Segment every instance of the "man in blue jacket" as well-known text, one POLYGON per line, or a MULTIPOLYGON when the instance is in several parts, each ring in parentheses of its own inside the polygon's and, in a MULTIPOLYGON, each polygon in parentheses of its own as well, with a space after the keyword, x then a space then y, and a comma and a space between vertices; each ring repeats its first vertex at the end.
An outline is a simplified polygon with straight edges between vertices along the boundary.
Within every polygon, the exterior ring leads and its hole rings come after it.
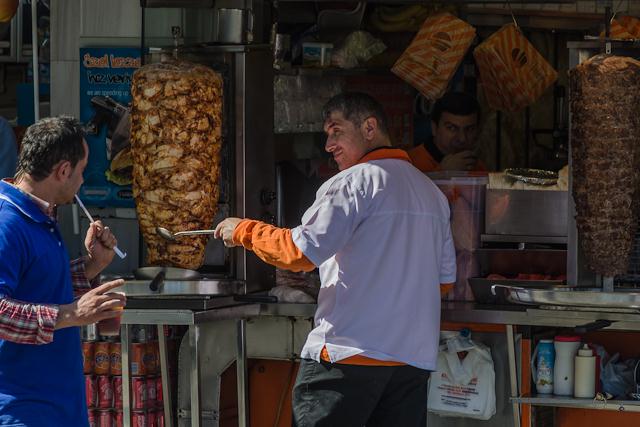
POLYGON ((124 296, 109 291, 123 284, 122 280, 112 281, 92 289, 90 282, 111 262, 116 241, 112 233, 98 221, 90 226, 85 242, 88 256, 70 262, 55 217, 56 205, 71 203, 83 180, 82 174, 88 160, 88 149, 80 123, 71 117, 46 118, 29 127, 24 137, 15 180, 0 180, 0 426, 28 426, 67 427, 88 425, 79 326, 118 316, 124 304, 124 296))

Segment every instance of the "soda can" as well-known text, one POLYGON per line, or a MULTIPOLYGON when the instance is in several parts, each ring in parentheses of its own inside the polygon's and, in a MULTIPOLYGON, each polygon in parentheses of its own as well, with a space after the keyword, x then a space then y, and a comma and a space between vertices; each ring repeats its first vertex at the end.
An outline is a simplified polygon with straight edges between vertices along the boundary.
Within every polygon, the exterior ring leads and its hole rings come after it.
POLYGON ((161 370, 160 359, 160 355, 159 342, 156 341, 154 348, 154 352, 156 367, 156 373, 159 374, 161 370))
POLYGON ((88 411, 88 421, 89 427, 98 427, 98 419, 97 412, 94 408, 89 408, 88 411))
POLYGON ((157 419, 156 414, 157 414, 155 410, 149 410, 147 414, 147 423, 148 427, 156 427, 157 425, 157 419))
POLYGON ((156 423, 157 421, 157 427, 164 427, 164 411, 161 409, 160 408, 157 412, 156 423))
POLYGON ((130 349, 131 347, 131 376, 142 376, 146 374, 144 362, 144 358, 146 349, 146 343, 132 343, 130 349))
POLYGON ((95 343, 91 341, 82 341, 83 363, 83 374, 90 374, 93 372, 95 359, 94 358, 94 349, 95 343))
POLYGON ((121 352, 121 342, 111 342, 109 346, 110 362, 110 371, 111 375, 122 375, 121 352))
POLYGON ((94 348, 94 368, 93 370, 96 375, 108 375, 110 370, 109 342, 101 341, 95 343, 94 348))
POLYGON ((98 413, 99 414, 98 421, 98 426, 101 427, 113 427, 115 422, 114 412, 112 410, 108 409, 106 410, 99 410, 98 413))
POLYGON ((114 399, 113 387, 111 379, 109 376, 99 376, 97 381, 98 385, 98 402, 97 406, 100 408, 113 408, 113 397, 114 399))
POLYGON ((147 375, 155 375, 157 367, 156 354, 155 348, 159 344, 156 342, 148 342, 146 345, 144 354, 143 359, 144 368, 147 375))
POLYGON ((123 411, 121 410, 116 410, 115 415, 115 427, 123 427, 123 411))
POLYGON ((132 414, 132 419, 131 426, 134 427, 149 427, 147 420, 147 415, 145 411, 133 411, 132 414))
POLYGON ((85 385, 86 403, 88 408, 95 408, 97 405, 97 385, 95 377, 91 375, 85 375, 85 385))
POLYGON ((139 410, 144 410, 147 400, 147 393, 146 382, 145 378, 141 377, 133 377, 132 380, 132 409, 139 410))
POLYGON ((158 376, 155 381, 156 381, 156 387, 155 385, 156 395, 156 399, 158 406, 162 406, 163 404, 163 398, 162 377, 158 376))
POLYGON ((113 383, 114 401, 114 407, 117 408, 122 408, 123 406, 123 400, 122 389, 123 385, 121 376, 114 376, 112 379, 113 383))
POLYGON ((156 406, 157 400, 156 381, 155 377, 147 377, 146 381, 147 397, 147 408, 153 408, 156 406))

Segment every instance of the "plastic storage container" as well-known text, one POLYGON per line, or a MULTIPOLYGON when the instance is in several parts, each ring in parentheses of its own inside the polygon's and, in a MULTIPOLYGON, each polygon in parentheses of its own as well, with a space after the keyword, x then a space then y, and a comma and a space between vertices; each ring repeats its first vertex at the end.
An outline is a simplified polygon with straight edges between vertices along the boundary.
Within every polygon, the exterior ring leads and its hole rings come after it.
POLYGON ((330 65, 333 46, 331 43, 325 43, 305 42, 303 45, 303 66, 308 67, 327 67, 330 65))
POLYGON ((453 238, 456 251, 457 269, 457 277, 453 292, 448 294, 444 299, 460 301, 474 301, 473 294, 467 279, 479 275, 479 266, 477 256, 475 252, 480 246, 481 235, 484 231, 485 197, 488 180, 487 176, 475 173, 453 172, 435 172, 428 175, 448 199, 451 212, 451 225, 453 238))
POLYGON ((556 336, 554 339, 555 354, 554 371, 554 386, 553 391, 554 395, 569 396, 573 396, 574 392, 574 370, 575 358, 581 343, 580 337, 576 336, 556 336))

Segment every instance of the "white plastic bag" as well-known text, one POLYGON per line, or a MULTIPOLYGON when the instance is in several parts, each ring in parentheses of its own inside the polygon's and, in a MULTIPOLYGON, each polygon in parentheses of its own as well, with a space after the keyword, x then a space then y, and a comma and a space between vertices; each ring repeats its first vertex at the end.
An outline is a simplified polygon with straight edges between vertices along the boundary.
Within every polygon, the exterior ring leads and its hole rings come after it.
POLYGON ((450 338, 438 353, 437 371, 432 373, 429 380, 428 397, 428 410, 439 415, 448 416, 465 417, 484 420, 490 419, 496 413, 495 373, 492 358, 488 347, 469 340, 470 348, 464 350, 469 352, 461 361, 458 355, 459 346, 450 344, 461 342, 450 338))
POLYGON ((355 31, 347 36, 342 46, 333 52, 331 58, 332 64, 340 68, 349 69, 354 68, 364 63, 370 59, 386 50, 386 45, 380 40, 376 38, 369 33, 364 31, 355 31))

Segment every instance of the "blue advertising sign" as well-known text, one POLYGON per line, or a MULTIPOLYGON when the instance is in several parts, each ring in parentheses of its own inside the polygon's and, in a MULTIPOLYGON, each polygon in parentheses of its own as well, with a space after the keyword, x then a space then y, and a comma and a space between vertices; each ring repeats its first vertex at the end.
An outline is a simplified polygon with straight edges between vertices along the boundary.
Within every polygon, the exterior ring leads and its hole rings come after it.
POLYGON ((117 207, 134 207, 134 202, 131 187, 132 160, 129 139, 130 123, 129 116, 131 96, 130 89, 133 72, 141 65, 140 48, 114 47, 80 48, 80 119, 87 127, 87 141, 89 148, 89 159, 84 174, 84 183, 78 194, 87 205, 117 207))

